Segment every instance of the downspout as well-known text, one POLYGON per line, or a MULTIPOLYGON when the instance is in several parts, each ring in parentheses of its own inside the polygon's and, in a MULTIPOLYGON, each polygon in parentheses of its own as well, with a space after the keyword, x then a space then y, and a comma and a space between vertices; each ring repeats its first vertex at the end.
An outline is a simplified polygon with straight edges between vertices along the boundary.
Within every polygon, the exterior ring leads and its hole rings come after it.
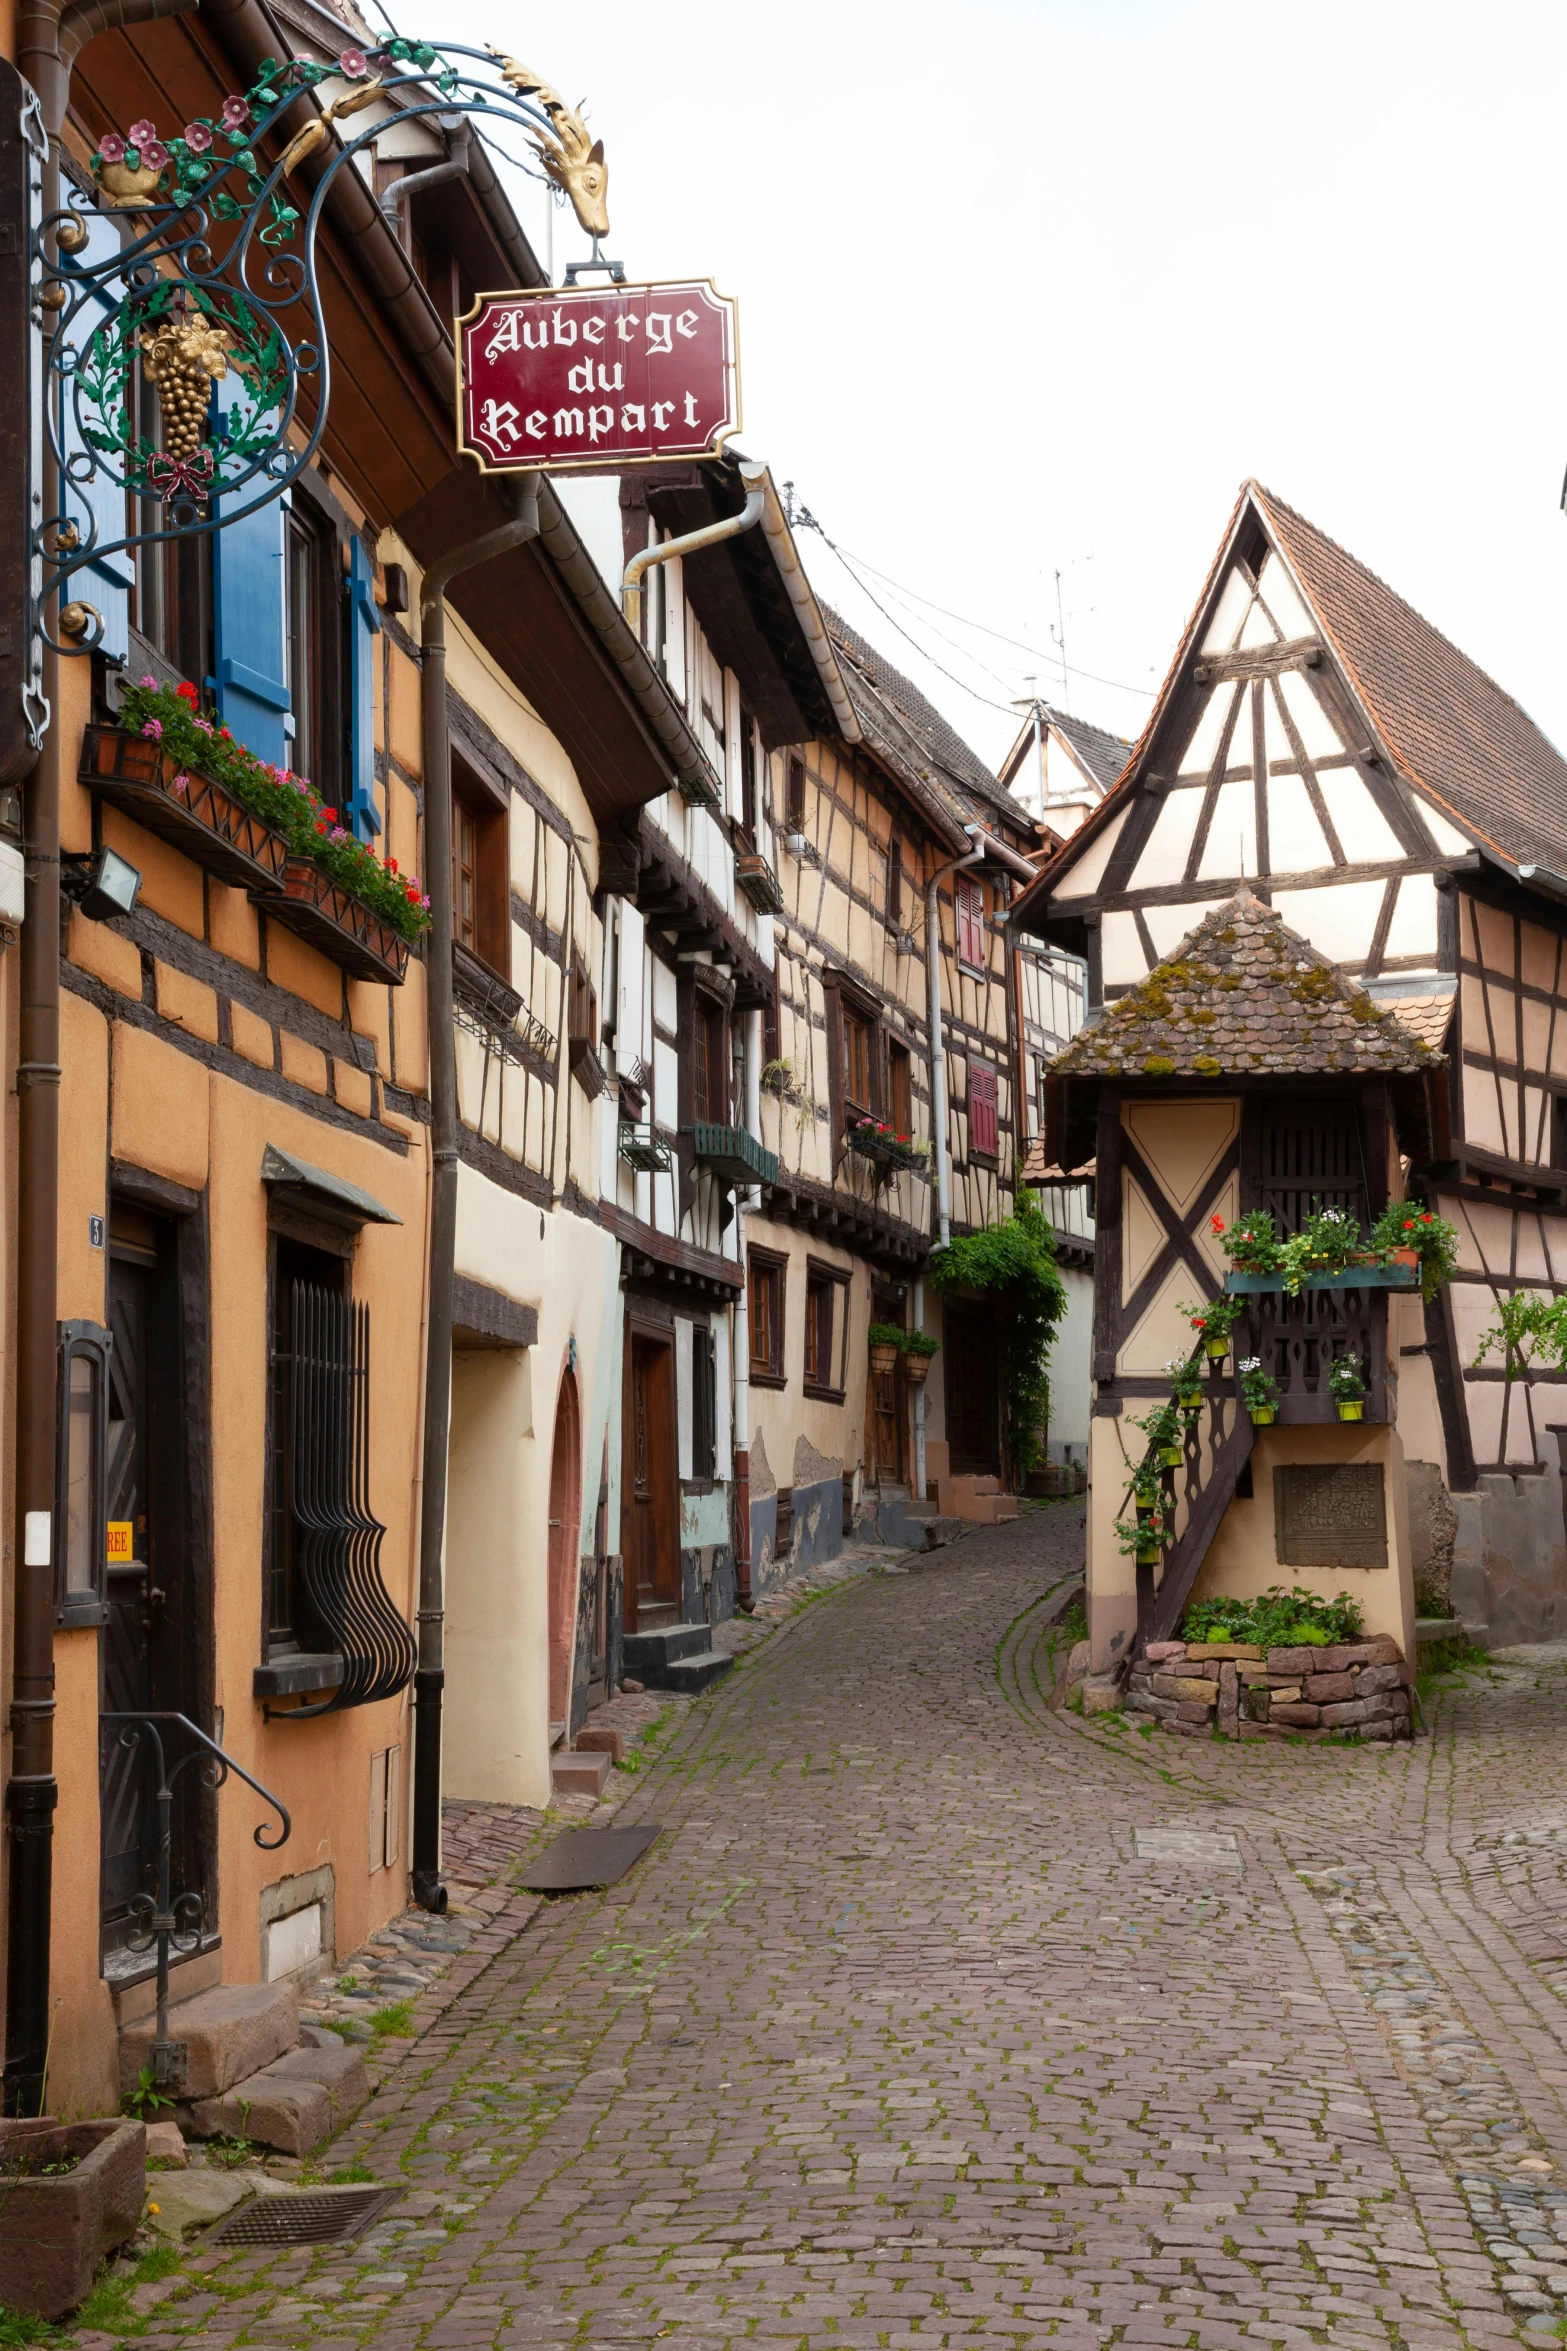
POLYGON ((938 1219, 938 1239, 934 1248, 944 1251, 950 1246, 950 1173, 945 1055, 941 1002, 940 959, 941 949, 938 886, 942 880, 984 861, 987 851, 983 839, 975 847, 941 867, 929 878, 926 891, 926 948, 929 1044, 931 1069, 932 1133, 936 1164, 938 1219))
MULTIPOLYGON (((926 1439, 926 1384, 923 1380, 916 1388, 914 1409, 915 1447, 914 1499, 921 1501, 927 1500, 926 1439)), ((913 1292, 913 1326, 916 1332, 924 1331, 924 1278, 916 1278, 913 1292)))
POLYGON ((448 1897, 440 1875, 442 1702, 444 1686, 444 1553, 450 1412, 454 1273, 458 1174, 458 1127, 453 995, 453 913, 451 875, 451 780, 447 709, 445 593, 451 579, 532 539, 538 530, 538 476, 523 475, 513 521, 447 553, 424 572, 421 584, 422 719, 425 875, 432 915, 426 968, 432 1134, 430 1245, 415 1689, 415 1763, 412 1894, 425 1910, 443 1914, 448 1897))
POLYGON ((649 567, 709 547, 745 532, 761 521, 766 505, 766 484, 764 479, 751 487, 742 511, 684 536, 640 550, 625 566, 621 591, 622 608, 629 627, 641 638, 642 580, 649 567))
MULTIPOLYGON (((753 1185, 735 1193, 737 1251, 741 1280, 733 1321, 733 1543, 738 1607, 749 1615, 754 1609, 751 1575, 749 1457, 749 1367, 748 1278, 745 1239, 745 1210, 760 1207, 760 1188, 753 1185)), ((760 1141, 760 1081, 761 1010, 754 1008, 746 1013, 744 1037, 744 1110, 746 1130, 760 1141)))
MULTIPOLYGON (((16 1501, 10 1775, 7 1782, 7 1977, 3 2107, 13 2117, 41 2114, 49 2039, 53 1816, 59 1799, 54 1766, 53 1554, 56 1451, 60 940, 60 654, 44 648, 41 683, 51 718, 37 763, 24 782, 25 897, 20 959, 18 1110, 16 1501)), ((28 0, 19 18, 17 68, 39 96, 50 149, 43 171, 42 209, 46 218, 60 207, 60 132, 68 106, 71 69, 79 49, 97 32, 184 12, 190 0, 104 0, 62 11, 48 0, 28 0)), ((45 433, 41 499, 45 515, 58 511, 59 483, 45 433)))
POLYGON ((410 222, 408 208, 413 197, 433 186, 468 175, 473 138, 471 127, 465 116, 451 135, 451 152, 440 162, 392 182, 382 200, 382 209, 400 238, 410 222))

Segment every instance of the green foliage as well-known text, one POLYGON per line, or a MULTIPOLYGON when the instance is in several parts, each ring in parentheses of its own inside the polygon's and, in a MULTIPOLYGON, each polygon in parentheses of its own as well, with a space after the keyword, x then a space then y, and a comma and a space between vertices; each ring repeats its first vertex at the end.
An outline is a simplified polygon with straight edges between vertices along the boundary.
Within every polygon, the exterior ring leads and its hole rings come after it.
POLYGON ((1011 1309, 1001 1331, 1004 1433, 1008 1456, 1020 1478, 1039 1465, 1041 1457, 1041 1429, 1048 1403, 1047 1363, 1054 1327, 1066 1307, 1066 1291, 1056 1264, 1054 1231, 1033 1194, 1022 1192, 1013 1215, 1001 1223, 955 1240, 932 1261, 931 1280, 944 1293, 967 1291, 996 1296, 1011 1309))
POLYGON ((155 739, 176 776, 192 769, 218 783, 285 837, 291 854, 310 859, 363 901, 404 939, 416 944, 430 926, 427 902, 417 878, 401 876, 393 863, 384 864, 339 821, 337 809, 325 806, 308 779, 261 761, 216 720, 198 709, 192 687, 182 693, 147 677, 123 690, 121 724, 127 731, 155 739))
POLYGON ((1359 1359, 1351 1354, 1341 1354, 1334 1358, 1328 1369, 1328 1386, 1337 1402, 1352 1402, 1362 1400, 1366 1393, 1365 1378, 1359 1359))
POLYGON ((1150 1452, 1156 1453, 1162 1450, 1177 1448, 1181 1445, 1181 1425, 1179 1409, 1173 1397, 1144 1419, 1133 1419, 1131 1424, 1145 1432, 1150 1452))
POLYGON ((1413 1248, 1419 1255, 1422 1295, 1427 1301, 1451 1278, 1458 1265, 1459 1235, 1456 1227, 1415 1199, 1389 1203, 1371 1230, 1371 1246, 1386 1258, 1396 1249, 1413 1248))
POLYGON ((1162 1544, 1173 1534, 1173 1519, 1168 1511, 1156 1507, 1144 1511, 1140 1509, 1135 1520, 1117 1520, 1114 1527, 1119 1549, 1126 1555, 1162 1544))
POLYGON ((1346 1593, 1327 1601, 1298 1586, 1288 1592, 1276 1585, 1252 1601, 1225 1595, 1189 1604, 1183 1615, 1180 1637, 1190 1642, 1227 1641, 1274 1647, 1325 1646, 1354 1641, 1362 1635, 1363 1621, 1358 1603, 1346 1593))
POLYGON ((1177 1309, 1189 1322, 1197 1339, 1205 1346, 1222 1338, 1227 1340, 1236 1322, 1244 1311, 1244 1302, 1240 1297, 1226 1292, 1220 1294, 1201 1305, 1184 1303, 1177 1309))
POLYGON ((36 2344, 65 2344, 66 2336, 49 2321, 33 2314, 13 2311, 0 2304, 0 2348, 36 2344))
POLYGON ((1552 1299, 1517 1290, 1496 1298, 1496 1319, 1479 1340, 1473 1367, 1479 1368, 1492 1348, 1500 1347, 1504 1355, 1504 1370, 1509 1381, 1520 1375, 1527 1379, 1537 1358, 1555 1370, 1567 1366, 1567 1294, 1552 1299))
POLYGON ((1280 1392, 1277 1381, 1262 1368, 1260 1357, 1253 1357, 1243 1360, 1239 1367, 1242 1396, 1249 1413, 1254 1415, 1260 1410, 1277 1410, 1280 1392))
POLYGON ((901 1352, 905 1345, 906 1335, 902 1327, 882 1322, 872 1322, 868 1328, 867 1338, 870 1346, 893 1346, 901 1352))
POLYGON ((152 2068, 148 2066, 140 2069, 135 2085, 122 2096, 121 2111, 133 2118, 145 2122, 154 2119, 158 2111, 174 2104, 172 2097, 164 2095, 156 2083, 152 2068))
POLYGON ((384 2005, 373 2013, 369 2021, 377 2040, 388 2037, 405 2038, 412 2037, 416 2029, 414 2021, 412 2000, 404 2000, 384 2005))
POLYGON ((1273 1217, 1266 1210, 1253 1210, 1227 1228, 1216 1213, 1210 1220, 1212 1232, 1219 1240, 1232 1265, 1239 1271, 1264 1274, 1278 1270, 1280 1245, 1273 1217))
POLYGON ((915 1331, 907 1333, 904 1340, 904 1354, 930 1359, 939 1349, 939 1342, 934 1335, 923 1331, 915 1331))

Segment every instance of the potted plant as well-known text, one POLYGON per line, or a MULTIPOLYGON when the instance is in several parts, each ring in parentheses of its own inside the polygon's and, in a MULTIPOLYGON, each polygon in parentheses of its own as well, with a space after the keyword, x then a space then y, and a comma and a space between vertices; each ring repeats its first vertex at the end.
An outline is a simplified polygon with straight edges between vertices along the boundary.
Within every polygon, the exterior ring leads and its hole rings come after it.
POLYGON ((1190 1323, 1208 1358, 1217 1365, 1229 1354, 1233 1327, 1243 1311, 1243 1300, 1226 1293, 1222 1293, 1202 1306, 1183 1304, 1179 1310, 1190 1323))
POLYGON ((931 1359, 938 1350, 939 1342, 933 1335, 923 1331, 915 1331, 907 1334, 904 1341, 903 1352, 905 1379, 911 1385, 922 1385, 927 1377, 931 1359))
POLYGON ((1458 1264, 1459 1236, 1456 1226, 1415 1201, 1390 1202, 1378 1219, 1371 1233, 1371 1244, 1385 1262, 1418 1266, 1423 1299, 1429 1300, 1452 1276, 1458 1264))
POLYGON ((1145 1518, 1140 1513, 1134 1521, 1119 1520, 1115 1522, 1115 1531, 1121 1552, 1134 1555, 1139 1565, 1157 1564, 1170 1528, 1169 1514, 1161 1510, 1152 1512, 1145 1518))
POLYGON ((1254 1356, 1242 1361, 1239 1366, 1241 1392, 1249 1414, 1254 1424, 1259 1426, 1270 1425, 1276 1420, 1279 1400, 1279 1388, 1276 1380, 1262 1369, 1261 1358, 1254 1356))
POLYGON ((1133 1425, 1143 1430, 1147 1435, 1151 1452, 1161 1468, 1179 1468, 1183 1459, 1179 1413, 1176 1400, 1172 1398, 1147 1418, 1133 1421, 1133 1425))
POLYGON ((1364 1412, 1365 1382, 1359 1359, 1347 1353, 1335 1357, 1328 1369, 1328 1384, 1337 1406, 1338 1417, 1345 1422, 1361 1421, 1364 1412))
POLYGON ((906 1333, 899 1327, 888 1323, 874 1322, 869 1325, 868 1336, 870 1368, 873 1374, 882 1375, 892 1372, 906 1342, 906 1333))
POLYGON ((1280 1259, 1280 1244, 1273 1217, 1267 1210, 1254 1210, 1239 1218, 1227 1228, 1221 1216, 1213 1214, 1209 1227, 1236 1271, 1256 1274, 1270 1274, 1278 1270, 1280 1259))
POLYGON ((1164 1365, 1165 1376, 1170 1379, 1175 1393, 1175 1401, 1190 1421, 1200 1412, 1203 1400, 1202 1382, 1199 1362, 1195 1355, 1185 1358, 1172 1358, 1164 1365))

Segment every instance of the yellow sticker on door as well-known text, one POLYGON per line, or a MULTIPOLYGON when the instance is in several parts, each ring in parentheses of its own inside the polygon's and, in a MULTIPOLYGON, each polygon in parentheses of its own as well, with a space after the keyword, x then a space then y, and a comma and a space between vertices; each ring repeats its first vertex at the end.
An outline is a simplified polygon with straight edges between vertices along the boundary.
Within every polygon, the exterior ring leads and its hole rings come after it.
POLYGON ((110 1521, 107 1525, 107 1563, 111 1565, 129 1563, 133 1558, 133 1521, 120 1522, 110 1521))

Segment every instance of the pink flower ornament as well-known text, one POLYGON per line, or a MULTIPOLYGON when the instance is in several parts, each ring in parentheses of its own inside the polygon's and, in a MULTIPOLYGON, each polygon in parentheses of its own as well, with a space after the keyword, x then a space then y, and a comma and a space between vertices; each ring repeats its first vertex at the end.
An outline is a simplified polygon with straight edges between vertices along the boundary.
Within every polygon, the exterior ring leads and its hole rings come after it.
POLYGON ((203 121, 198 120, 187 124, 184 131, 184 136, 187 146, 193 153, 203 154, 210 150, 213 142, 213 134, 209 126, 203 121))
POLYGON ((141 118, 130 126, 128 134, 129 143, 140 149, 157 142, 156 125, 148 118, 141 118))
POLYGON ((120 134, 111 132, 104 135, 100 142, 99 153, 101 159, 104 163, 113 165, 122 162, 125 154, 126 141, 120 134))
POLYGON ((242 128, 249 119, 249 109, 245 98, 231 94, 224 102, 221 112, 221 122, 224 129, 232 132, 242 128))
POLYGON ((161 142, 154 138, 143 144, 140 149, 141 159, 143 167, 156 172, 164 169, 169 161, 168 150, 161 142))
POLYGON ((350 47, 343 52, 338 61, 341 72, 350 79, 363 79, 368 71, 368 63, 365 53, 357 48, 350 47))

